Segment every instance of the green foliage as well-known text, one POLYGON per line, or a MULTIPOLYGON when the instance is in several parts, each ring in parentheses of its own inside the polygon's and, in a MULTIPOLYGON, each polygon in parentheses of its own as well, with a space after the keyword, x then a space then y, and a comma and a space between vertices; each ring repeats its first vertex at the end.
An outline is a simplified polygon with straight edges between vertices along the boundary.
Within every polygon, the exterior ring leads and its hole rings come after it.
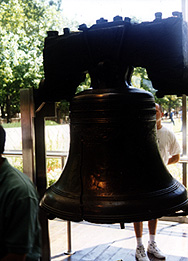
POLYGON ((7 1, 0 1, 0 28, 1 32, 0 39, 0 51, 1 55, 0 72, 0 105, 3 118, 6 113, 9 120, 14 114, 20 111, 19 110, 20 88, 37 88, 40 81, 44 76, 43 69, 43 46, 46 35, 46 31, 51 30, 56 30, 62 33, 63 25, 64 21, 61 14, 60 9, 61 1, 55 1, 56 3, 50 4, 44 0, 35 0, 31 1, 27 0, 11 0, 7 1))
MULTIPOLYGON (((66 123, 66 117, 70 116, 69 115, 69 108, 70 104, 68 101, 64 100, 60 101, 62 102, 58 102, 56 103, 57 113, 62 120, 63 118, 66 123)), ((91 79, 89 73, 87 73, 86 76, 85 81, 83 82, 77 87, 76 94, 85 90, 89 89, 91 84, 91 79)))
POLYGON ((51 126, 58 125, 57 122, 50 120, 46 120, 45 123, 46 126, 51 126))
MULTIPOLYGON (((47 169, 46 167, 47 175, 47 187, 51 186, 54 183, 58 180, 62 172, 61 163, 61 159, 59 158, 47 158, 47 169)), ((17 169, 22 172, 23 172, 23 162, 22 157, 14 156, 7 156, 7 158, 10 164, 17 169)))
MULTIPOLYGON (((12 128, 21 127, 21 122, 20 121, 18 122, 6 123, 0 124, 4 127, 2 128, 12 128)), ((46 120, 45 123, 46 126, 58 125, 58 123, 54 121, 48 120, 46 120)))
POLYGON ((134 68, 133 76, 134 75, 141 78, 141 82, 143 79, 148 79, 148 77, 146 69, 141 67, 138 67, 134 68))
POLYGON ((22 157, 19 157, 7 156, 7 158, 10 164, 17 169, 22 172, 23 172, 23 162, 22 157))
POLYGON ((165 95, 164 97, 160 98, 159 99, 156 95, 156 90, 151 87, 149 78, 148 77, 146 69, 141 67, 137 67, 134 69, 133 76, 134 76, 138 77, 140 80, 140 88, 151 92, 154 96, 156 104, 157 103, 161 105, 163 109, 169 112, 172 110, 170 109, 177 109, 181 107, 182 105, 182 101, 181 97, 177 97, 176 95, 165 95))
POLYGON ((47 161, 47 184, 48 188, 50 186, 58 180, 62 172, 61 165, 61 159, 59 158, 48 158, 47 161))
POLYGON ((91 79, 89 73, 87 73, 86 76, 85 81, 80 84, 77 88, 76 94, 77 93, 78 93, 85 90, 90 88, 91 84, 91 79))
POLYGON ((21 122, 16 122, 12 123, 6 123, 0 124, 4 127, 3 128, 7 129, 5 128, 10 128, 21 127, 21 122))
POLYGON ((61 101, 56 103, 56 107, 57 113, 58 122, 61 120, 59 119, 64 119, 62 120, 66 121, 66 117, 70 116, 69 115, 69 107, 70 103, 68 101, 64 100, 61 101))

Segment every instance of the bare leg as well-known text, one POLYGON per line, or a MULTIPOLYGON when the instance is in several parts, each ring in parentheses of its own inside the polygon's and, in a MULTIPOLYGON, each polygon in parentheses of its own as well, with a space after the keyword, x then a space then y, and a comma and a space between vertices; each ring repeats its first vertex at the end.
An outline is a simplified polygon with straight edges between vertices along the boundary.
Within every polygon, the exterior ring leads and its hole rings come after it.
POLYGON ((157 228, 157 222, 158 220, 157 219, 153 219, 153 220, 148 221, 149 232, 150 238, 150 242, 155 241, 155 237, 157 228))
POLYGON ((134 228, 136 236, 137 237, 142 237, 143 227, 143 222, 134 222, 134 228))
POLYGON ((142 244, 142 238, 143 226, 143 222, 134 222, 134 227, 137 243, 137 247, 141 246, 142 244))

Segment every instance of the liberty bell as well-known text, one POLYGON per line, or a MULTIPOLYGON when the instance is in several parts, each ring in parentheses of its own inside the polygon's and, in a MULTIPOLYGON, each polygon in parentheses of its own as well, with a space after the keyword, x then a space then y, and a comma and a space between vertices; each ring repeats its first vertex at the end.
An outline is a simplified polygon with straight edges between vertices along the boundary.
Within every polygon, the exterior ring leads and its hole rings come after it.
POLYGON ((50 33, 45 42, 44 57, 45 79, 44 84, 39 91, 36 100, 57 100, 64 97, 70 101, 70 149, 67 163, 59 180, 48 189, 41 200, 40 205, 48 214, 49 218, 57 217, 63 219, 73 221, 80 221, 84 220, 96 223, 117 223, 142 221, 172 215, 188 215, 188 201, 186 188, 171 175, 165 166, 160 155, 156 138, 156 115, 154 98, 152 94, 143 90, 132 87, 130 83, 130 78, 133 66, 142 66, 146 68, 154 86, 159 86, 158 93, 187 93, 188 79, 186 59, 184 49, 185 45, 180 42, 178 37, 184 38, 184 23, 181 17, 172 17, 168 19, 156 20, 150 23, 132 24, 127 19, 115 21, 111 23, 100 23, 90 28, 83 26, 81 32, 71 33, 60 36, 50 33), (82 81, 86 72, 91 73, 91 88, 74 96, 76 86, 82 81), (174 82, 171 90, 166 84, 172 76, 174 82))

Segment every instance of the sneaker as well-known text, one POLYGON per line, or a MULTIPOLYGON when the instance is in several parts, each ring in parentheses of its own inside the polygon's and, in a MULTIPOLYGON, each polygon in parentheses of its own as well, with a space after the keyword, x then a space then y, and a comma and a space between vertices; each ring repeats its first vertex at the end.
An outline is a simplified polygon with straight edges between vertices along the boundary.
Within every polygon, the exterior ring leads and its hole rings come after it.
POLYGON ((139 246, 141 247, 137 247, 136 252, 135 256, 136 254, 136 259, 139 261, 149 261, 149 259, 146 254, 145 249, 143 245, 139 246))
POLYGON ((152 243, 148 242, 148 250, 147 248, 148 253, 152 254, 157 258, 161 259, 165 259, 165 255, 161 252, 157 246, 156 242, 153 241, 152 243))

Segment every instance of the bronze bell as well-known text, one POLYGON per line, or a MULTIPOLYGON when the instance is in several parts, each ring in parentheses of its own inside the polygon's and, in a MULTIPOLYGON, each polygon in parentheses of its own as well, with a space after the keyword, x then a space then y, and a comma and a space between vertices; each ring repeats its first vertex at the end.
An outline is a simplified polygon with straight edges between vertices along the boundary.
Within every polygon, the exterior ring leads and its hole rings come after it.
POLYGON ((158 146, 156 139, 156 115, 154 98, 151 93, 138 89, 126 86, 126 88, 96 89, 91 89, 83 92, 75 96, 71 102, 70 119, 71 119, 70 130, 71 140, 68 161, 62 174, 58 181, 47 190, 41 202, 41 207, 51 216, 72 221, 80 221, 84 220, 96 223, 112 223, 131 222, 148 220, 174 214, 178 211, 184 211, 188 205, 187 192, 184 186, 171 176, 164 164, 159 153, 158 146))
POLYGON ((156 115, 154 98, 152 94, 142 90, 130 87, 129 80, 131 66, 146 68, 149 77, 154 87, 158 91, 159 97, 165 94, 187 94, 188 72, 187 39, 187 26, 180 17, 171 17, 167 19, 156 19, 152 22, 146 22, 139 24, 131 23, 127 20, 118 22, 97 24, 89 28, 81 25, 80 31, 62 35, 50 35, 45 39, 44 58, 45 81, 36 94, 35 99, 39 104, 44 101, 57 101, 64 99, 70 100, 70 128, 71 140, 68 161, 59 180, 47 190, 41 201, 41 207, 51 216, 73 221, 79 221, 84 220, 96 223, 118 223, 148 220, 168 215, 183 215, 188 213, 188 201, 186 188, 172 177, 163 163, 158 148, 156 137, 156 115), (91 77, 93 89, 88 90, 74 96, 77 87, 83 80, 88 71, 91 77))

